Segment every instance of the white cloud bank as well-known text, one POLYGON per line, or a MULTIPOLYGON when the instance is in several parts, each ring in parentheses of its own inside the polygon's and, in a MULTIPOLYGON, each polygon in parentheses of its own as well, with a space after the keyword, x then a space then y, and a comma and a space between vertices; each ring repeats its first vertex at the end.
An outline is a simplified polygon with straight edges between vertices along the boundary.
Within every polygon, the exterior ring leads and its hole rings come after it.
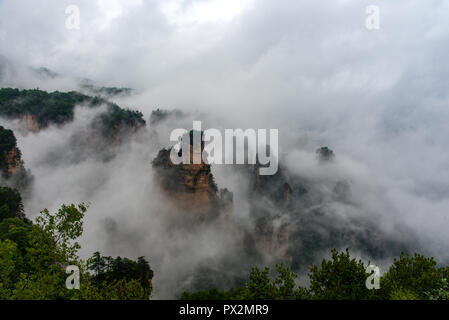
MULTIPOLYGON (((12 64, 1 68, 2 86, 42 87, 46 85, 24 76, 14 65, 47 67, 67 77, 87 77, 105 85, 128 86, 140 90, 140 95, 120 102, 139 109, 147 116, 155 106, 207 113, 223 127, 279 128, 281 145, 290 156, 288 164, 292 170, 322 176, 308 161, 308 153, 318 146, 329 145, 342 160, 341 169, 356 178, 361 191, 372 190, 375 199, 368 198, 370 208, 398 218, 428 244, 441 257, 448 258, 449 162, 449 78, 449 5, 448 1, 403 0, 393 1, 379 0, 381 30, 368 31, 365 27, 365 7, 373 3, 365 1, 264 0, 244 1, 199 0, 143 1, 98 1, 4 0, 0 5, 0 55, 12 64), (79 5, 81 12, 81 30, 65 29, 65 7, 70 4, 79 5)), ((81 188, 95 188, 97 181, 89 181, 90 166, 81 164, 64 172, 71 187, 66 195, 57 180, 54 195, 39 200, 41 207, 53 206, 57 201, 77 201, 69 198, 81 179, 81 188)), ((25 161, 38 178, 41 170, 28 145, 33 141, 19 138, 25 161)), ((136 150, 136 156, 126 160, 116 169, 126 172, 134 162, 142 160, 136 150)), ((145 175, 131 176, 122 184, 146 183, 145 175)), ((61 177, 47 172, 37 185, 52 185, 51 177, 61 177)), ((98 219, 105 208, 101 202, 92 206, 98 219)), ((67 89, 71 82, 56 83, 50 87, 67 89)), ((106 185, 121 183, 105 174, 106 185)), ((93 168, 101 172, 104 168, 93 168)))

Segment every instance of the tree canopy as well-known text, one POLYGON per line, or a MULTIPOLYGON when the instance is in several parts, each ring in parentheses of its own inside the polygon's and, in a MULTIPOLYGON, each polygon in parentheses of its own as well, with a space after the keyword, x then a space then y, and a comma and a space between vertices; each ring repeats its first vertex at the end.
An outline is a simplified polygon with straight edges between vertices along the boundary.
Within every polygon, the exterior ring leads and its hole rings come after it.
POLYGON ((75 91, 65 92, 48 92, 37 89, 26 90, 22 90, 10 88, 2 88, 0 91, 0 116, 11 118, 18 118, 24 115, 32 115, 36 116, 40 127, 46 127, 51 124, 62 124, 67 122, 73 120, 75 106, 81 104, 90 107, 96 107, 102 105, 108 106, 106 112, 101 115, 100 120, 106 129, 110 129, 122 123, 129 125, 139 123, 144 124, 143 116, 141 112, 121 108, 117 105, 101 97, 97 96, 92 97, 75 91))
POLYGON ((78 253, 80 246, 77 241, 83 232, 83 218, 88 208, 85 204, 73 205, 64 205, 54 214, 45 208, 34 223, 24 217, 20 195, 17 191, 0 188, 0 203, 5 203, 0 222, 0 300, 14 300, 95 299, 118 299, 122 300, 133 299, 149 299, 152 290, 151 283, 153 273, 147 261, 142 257, 135 261, 125 258, 102 257, 98 254, 87 262, 79 258, 78 253), (71 290, 66 287, 66 280, 68 276, 65 268, 70 265, 78 266, 80 273, 80 290, 71 290), (95 265, 95 257, 101 262, 108 262, 101 268, 95 265), (89 270, 93 266, 95 270, 89 270))
POLYGON ((402 254, 379 279, 380 288, 371 290, 366 287, 366 280, 370 274, 366 272, 368 264, 351 257, 349 250, 341 252, 334 249, 331 253, 330 259, 324 259, 320 265, 311 265, 309 269, 310 286, 306 287, 297 286, 297 275, 288 268, 281 264, 276 266, 277 277, 270 276, 270 269, 253 268, 248 277, 245 286, 224 290, 220 290, 213 286, 210 290, 204 290, 192 293, 184 292, 180 298, 186 300, 222 300, 226 299, 245 300, 287 300, 291 299, 308 300, 411 300, 419 299, 444 300, 449 299, 449 287, 448 283, 449 267, 437 267, 436 261, 432 258, 427 258, 419 254, 410 255, 402 254))

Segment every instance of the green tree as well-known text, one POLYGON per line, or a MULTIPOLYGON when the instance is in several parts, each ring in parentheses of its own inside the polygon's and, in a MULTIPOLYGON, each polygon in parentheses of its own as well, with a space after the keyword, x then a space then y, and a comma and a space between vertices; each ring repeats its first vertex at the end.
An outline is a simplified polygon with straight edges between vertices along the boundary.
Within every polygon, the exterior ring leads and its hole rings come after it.
POLYGON ((437 262, 432 258, 427 258, 422 255, 416 253, 412 256, 402 253, 398 259, 394 259, 394 262, 387 272, 385 273, 381 279, 381 290, 380 292, 383 299, 389 299, 398 292, 407 292, 411 295, 420 299, 426 299, 428 293, 441 288, 443 278, 440 271, 437 267, 437 262))
POLYGON ((277 277, 273 280, 270 279, 270 269, 266 268, 262 270, 257 267, 253 268, 249 275, 245 286, 231 289, 227 291, 221 291, 216 288, 200 291, 193 293, 184 292, 181 297, 182 300, 270 300, 282 300, 305 299, 310 299, 310 293, 304 288, 300 287, 296 287, 295 279, 298 278, 296 274, 282 264, 276 265, 277 277))
POLYGON ((99 289, 109 287, 115 288, 113 284, 121 284, 116 288, 120 288, 128 281, 134 283, 133 286, 137 288, 137 283, 139 284, 138 289, 142 297, 147 297, 151 296, 152 290, 152 284, 153 272, 148 262, 142 257, 140 257, 135 261, 125 258, 117 257, 115 259, 111 257, 102 257, 99 252, 95 252, 92 258, 88 259, 87 264, 88 269, 92 271, 91 283, 99 289))
POLYGON ((4 187, 0 187, 0 222, 7 218, 14 218, 16 217, 22 220, 26 220, 23 208, 22 199, 20 194, 17 190, 4 187))
POLYGON ((389 297, 390 300, 419 300, 419 296, 414 292, 408 289, 400 288, 391 292, 390 296, 389 297))
POLYGON ((147 300, 150 298, 150 294, 147 289, 148 288, 143 287, 139 280, 131 279, 122 279, 117 281, 109 282, 104 282, 98 286, 90 284, 91 285, 82 285, 80 298, 84 300, 147 300))
POLYGON ((6 129, 2 126, 0 126, 0 171, 6 179, 10 177, 9 168, 12 161, 21 162, 21 153, 17 146, 17 141, 15 136, 12 130, 6 129), (11 151, 15 151, 16 153, 10 154, 11 151), (13 159, 10 157, 13 156, 13 159))
POLYGON ((9 240, 1 241, 0 239, 0 299, 2 300, 7 299, 12 296, 12 289, 13 284, 17 279, 17 267, 22 264, 22 260, 17 244, 9 240))
POLYGON ((273 283, 271 283, 269 276, 270 269, 266 268, 261 270, 255 266, 251 271, 243 293, 243 299, 248 300, 271 300, 275 299, 276 295, 276 289, 273 283))
POLYGON ((148 263, 143 257, 135 261, 124 258, 113 259, 109 257, 104 258, 99 254, 93 257, 106 264, 101 268, 97 268, 97 272, 106 272, 108 276, 99 283, 95 277, 89 272, 87 264, 76 255, 80 245, 75 241, 82 235, 83 227, 83 218, 88 206, 81 204, 77 206, 73 205, 64 205, 54 214, 44 209, 34 225, 29 219, 7 218, 0 221, 0 299, 52 300, 57 299, 148 299, 151 293, 151 285, 150 281, 153 275, 148 263), (81 283, 80 290, 67 290, 65 283, 67 276, 65 269, 68 265, 77 265, 80 270, 80 277, 81 283))
POLYGON ((449 300, 449 284, 446 278, 442 278, 440 287, 436 289, 431 290, 430 292, 426 292, 425 294, 427 299, 430 300, 449 300))
POLYGON ((312 264, 309 275, 311 284, 310 289, 313 295, 314 299, 335 300, 348 300, 369 299, 373 298, 373 292, 367 289, 365 283, 368 275, 366 272, 366 266, 361 260, 351 259, 348 248, 345 252, 339 252, 333 248, 331 260, 323 260, 320 268, 312 264))
POLYGON ((40 216, 36 218, 36 222, 44 232, 54 239, 56 245, 67 260, 77 260, 76 254, 80 247, 79 243, 75 241, 82 235, 83 229, 83 220, 85 213, 88 209, 88 205, 82 203, 77 206, 73 204, 68 206, 63 204, 56 214, 52 214, 46 209, 42 210, 40 216))

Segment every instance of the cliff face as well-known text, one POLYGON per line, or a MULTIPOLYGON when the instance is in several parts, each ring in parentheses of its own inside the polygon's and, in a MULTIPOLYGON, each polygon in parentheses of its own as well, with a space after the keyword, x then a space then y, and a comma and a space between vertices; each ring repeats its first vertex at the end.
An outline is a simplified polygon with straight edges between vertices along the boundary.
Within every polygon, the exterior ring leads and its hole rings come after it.
POLYGON ((0 126, 0 169, 6 179, 7 178, 23 169, 23 163, 21 159, 21 153, 17 146, 17 142, 13 132, 0 126))
POLYGON ((260 175, 260 171, 261 165, 257 164, 253 166, 250 166, 251 170, 250 178, 252 182, 253 188, 251 196, 253 197, 262 197, 267 199, 279 206, 284 208, 288 208, 291 204, 292 199, 292 189, 281 167, 275 175, 260 175))
MULTIPOLYGON (((217 214, 226 221, 225 225, 232 229, 236 227, 232 223, 233 203, 233 193, 226 189, 218 190, 212 174, 210 165, 203 162, 199 164, 184 164, 174 165, 170 158, 171 149, 162 149, 154 160, 153 165, 157 185, 163 192, 167 198, 169 203, 173 204, 182 213, 189 212, 203 217, 217 214)), ((263 176, 259 174, 260 165, 248 166, 249 177, 252 184, 250 195, 251 211, 251 217, 254 228, 251 232, 257 251, 267 259, 291 260, 288 252, 290 235, 289 226, 289 221, 286 217, 292 202, 292 189, 281 171, 273 176, 263 176), (273 210, 279 214, 273 215, 273 210)), ((194 146, 190 147, 190 162, 193 163, 194 146)), ((181 150, 178 156, 183 155, 181 150)))
POLYGON ((284 261, 290 261, 291 257, 288 251, 290 243, 289 242, 290 230, 289 223, 280 219, 272 219, 268 217, 262 218, 263 217, 256 219, 255 232, 255 239, 256 247, 266 260, 271 260, 276 259, 284 261))
POLYGON ((38 119, 36 115, 28 114, 21 115, 20 120, 21 123, 23 128, 28 131, 35 132, 39 131, 39 124, 38 119))
MULTIPOLYGON (((113 103, 103 98, 97 96, 91 97, 75 91, 67 92, 49 92, 38 90, 21 90, 9 88, 2 88, 0 91, 0 116, 11 119, 19 119, 25 130, 32 132, 36 132, 51 125, 63 125, 69 122, 73 121, 75 108, 78 105, 90 108, 95 108, 103 105, 107 106, 107 110, 100 115, 92 124, 92 126, 100 129, 105 137, 109 138, 111 137, 116 140, 120 139, 119 135, 126 131, 131 132, 138 129, 146 124, 143 118, 143 114, 138 111, 128 109, 124 109, 113 103)), ((111 93, 117 93, 126 91, 126 89, 112 88, 102 88, 107 91, 111 89, 111 93)))
POLYGON ((13 132, 0 126, 0 171, 3 185, 8 187, 17 189, 21 192, 23 196, 27 196, 29 189, 28 187, 32 181, 32 177, 29 171, 26 170, 23 163, 21 152, 17 146, 17 142, 13 132))
MULTIPOLYGON (((153 163, 153 167, 155 170, 157 182, 163 191, 180 210, 192 212, 202 215, 206 215, 218 206, 217 188, 209 165, 203 162, 200 164, 182 164, 176 165, 171 161, 170 156, 171 150, 163 149, 159 153, 153 163)), ((190 151, 191 162, 193 162, 193 147, 190 151)))
POLYGON ((254 224, 254 233, 256 246, 261 254, 268 259, 279 259, 284 261, 291 260, 288 250, 290 245, 290 216, 293 206, 293 190, 281 167, 276 174, 271 176, 264 176, 260 175, 260 163, 253 166, 249 166, 249 178, 252 183, 252 189, 250 193, 251 205, 251 214, 254 224))
POLYGON ((110 131, 110 137, 112 138, 113 144, 116 148, 122 145, 123 141, 134 134, 141 129, 145 127, 145 125, 146 125, 144 121, 134 121, 131 123, 126 123, 123 121, 114 125, 110 131))
POLYGON ((22 169, 23 169, 23 163, 21 160, 21 156, 20 152, 17 147, 13 147, 13 148, 4 151, 4 156, 6 168, 5 167, 8 176, 12 175, 18 172, 22 169))

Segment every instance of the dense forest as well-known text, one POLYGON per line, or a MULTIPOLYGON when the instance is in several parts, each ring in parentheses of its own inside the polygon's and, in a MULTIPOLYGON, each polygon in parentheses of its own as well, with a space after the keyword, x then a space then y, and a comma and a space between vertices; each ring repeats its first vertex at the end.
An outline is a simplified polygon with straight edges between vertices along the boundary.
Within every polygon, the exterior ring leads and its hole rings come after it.
MULTIPOLYGON (((63 205, 54 214, 45 208, 33 221, 27 218, 22 201, 21 191, 2 184, 0 188, 0 299, 9 300, 22 299, 123 300, 133 299, 144 300, 151 298, 153 291, 152 281, 154 273, 144 256, 134 260, 122 257, 103 256, 99 251, 86 261, 79 257, 81 247, 78 241, 83 233, 83 219, 88 209, 87 204, 63 205), (67 266, 77 266, 80 271, 80 288, 72 291, 66 287, 67 266)), ((307 219, 291 220, 297 223, 297 231, 289 236, 293 242, 300 238, 301 246, 292 246, 286 254, 279 256, 286 261, 277 265, 274 271, 267 268, 254 267, 240 285, 226 290, 216 288, 213 277, 206 280, 208 290, 185 292, 179 295, 179 299, 190 300, 291 300, 295 299, 336 300, 410 300, 417 299, 440 300, 449 298, 449 267, 441 267, 434 259, 418 254, 402 253, 383 274, 380 279, 380 289, 370 291, 366 286, 366 280, 370 274, 366 272, 369 263, 353 258, 348 250, 341 252, 333 249, 329 259, 325 259, 319 265, 310 264, 313 260, 313 253, 319 249, 340 245, 334 240, 352 237, 351 232, 346 235, 339 225, 327 226, 331 236, 327 240, 317 233, 315 227, 321 214, 307 219), (298 265, 310 265, 306 278, 299 278, 291 269, 298 270, 298 265), (308 283, 298 287, 298 283, 308 283)), ((122 108, 100 97, 91 97, 74 91, 66 93, 58 92, 49 93, 39 90, 0 89, 0 115, 7 118, 20 119, 22 115, 35 115, 41 129, 53 124, 60 125, 73 120, 75 106, 81 104, 91 108, 106 104, 108 110, 101 114, 91 125, 100 127, 106 136, 124 127, 137 128, 145 123, 140 112, 122 108)), ((308 191, 302 183, 288 182, 281 169, 276 175, 268 177, 253 176, 254 196, 264 195, 280 208, 288 212, 294 212, 298 202, 287 201, 292 193, 302 202, 308 191)), ((6 156, 11 149, 18 149, 14 156, 21 156, 13 131, 0 127, 0 168, 4 174, 8 171, 6 156)), ((266 230, 266 209, 256 205, 251 211, 255 218, 255 227, 262 236, 272 234, 266 230)), ((178 111, 168 112, 159 109, 153 112, 150 121, 155 124, 173 116, 178 117, 182 114, 178 111)), ((319 161, 326 162, 334 160, 336 154, 326 146, 316 151, 319 161)), ((372 256, 376 256, 377 249, 367 243, 364 250, 372 256)), ((345 192, 347 186, 339 182, 337 191, 345 192)), ((172 178, 170 189, 175 190, 177 177, 172 178)), ((388 247, 399 249, 403 247, 387 241, 388 247)), ((372 234, 357 238, 361 243, 372 234)), ((212 176, 213 190, 217 189, 212 176)), ((107 94, 122 93, 113 90, 107 94)), ((176 176, 180 171, 174 170, 176 176)))
POLYGON ((268 268, 261 269, 256 267, 251 270, 244 286, 223 291, 216 288, 192 293, 184 292, 180 298, 184 300, 333 300, 449 300, 449 286, 447 281, 449 274, 449 267, 437 267, 437 262, 432 258, 428 258, 419 254, 410 255, 402 254, 393 263, 387 271, 379 278, 379 289, 368 289, 366 285, 367 278, 371 275, 366 271, 369 264, 351 257, 349 251, 340 252, 334 249, 330 259, 324 259, 320 265, 310 265, 309 273, 310 286, 306 287, 297 286, 295 282, 299 276, 282 264, 278 264, 274 276, 268 268))
POLYGON ((0 299, 7 300, 13 299, 24 300, 34 299, 101 300, 149 299, 152 291, 151 280, 154 274, 147 261, 142 257, 135 261, 125 258, 102 257, 99 253, 95 253, 92 258, 85 261, 79 258, 77 254, 80 248, 80 244, 76 241, 83 233, 83 218, 87 210, 88 206, 84 204, 74 205, 64 205, 55 213, 51 213, 47 210, 43 210, 33 223, 25 217, 21 197, 17 191, 7 188, 0 188, 0 299), (80 290, 69 290, 66 286, 67 275, 66 266, 77 266, 80 271, 80 290))
MULTIPOLYGON (((17 191, 7 188, 0 188, 0 291, 0 299, 58 299, 115 300, 140 299, 145 300, 151 298, 153 272, 143 256, 134 261, 126 258, 103 257, 98 251, 87 262, 77 257, 80 246, 77 240, 83 233, 83 218, 88 208, 86 204, 72 205, 64 205, 54 214, 45 209, 33 222, 26 218, 20 195, 17 191), (65 267, 70 265, 78 266, 81 272, 79 290, 68 290, 65 284, 67 277, 65 267)), ((291 300, 295 299, 344 300, 410 300, 419 299, 440 300, 449 298, 449 287, 447 281, 449 274, 449 267, 439 267, 434 259, 417 254, 411 255, 402 254, 381 277, 379 290, 369 290, 366 286, 366 280, 369 275, 366 271, 368 264, 351 257, 349 251, 343 252, 333 251, 330 259, 324 259, 320 265, 311 265, 309 271, 310 286, 306 287, 297 286, 296 281, 298 276, 283 264, 277 264, 275 274, 271 273, 269 268, 260 269, 256 267, 251 270, 244 286, 223 291, 215 288, 205 291, 191 293, 185 292, 179 297, 184 300, 291 300)))
POLYGON ((2 88, 0 91, 0 116, 16 119, 26 115, 32 115, 36 117, 40 128, 45 128, 51 124, 55 124, 59 125, 67 122, 73 120, 75 106, 81 104, 92 108, 102 105, 107 105, 107 112, 101 115, 101 121, 107 131, 122 124, 144 124, 143 115, 138 111, 123 109, 99 96, 91 97, 75 91, 67 92, 53 92, 49 93, 38 89, 26 90, 22 90, 10 88, 2 88))
MULTIPOLYGON (((13 163, 11 153, 21 163, 21 153, 17 146, 17 141, 12 130, 0 126, 0 168, 5 179, 0 188, 0 299, 95 299, 119 300, 134 299, 147 299, 151 296, 153 271, 143 256, 135 260, 119 257, 104 257, 98 252, 85 261, 79 258, 78 253, 80 246, 76 241, 83 233, 83 218, 88 206, 84 204, 74 205, 64 205, 54 214, 45 209, 33 222, 27 218, 23 208, 22 197, 19 191, 10 187, 8 171, 13 163), (81 281, 80 290, 69 290, 66 286, 66 266, 75 266, 79 268, 81 281)), ((90 97, 73 91, 66 93, 57 92, 49 93, 39 90, 22 90, 5 88, 0 90, 0 115, 7 118, 19 119, 24 115, 34 115, 41 129, 53 124, 60 125, 73 120, 75 105, 82 104, 92 108, 102 105, 107 105, 107 111, 101 114, 92 125, 96 127, 100 124, 104 134, 109 135, 120 126, 133 126, 145 123, 140 112, 124 109, 99 97, 90 97)), ((21 181, 27 177, 20 176, 21 181)))

